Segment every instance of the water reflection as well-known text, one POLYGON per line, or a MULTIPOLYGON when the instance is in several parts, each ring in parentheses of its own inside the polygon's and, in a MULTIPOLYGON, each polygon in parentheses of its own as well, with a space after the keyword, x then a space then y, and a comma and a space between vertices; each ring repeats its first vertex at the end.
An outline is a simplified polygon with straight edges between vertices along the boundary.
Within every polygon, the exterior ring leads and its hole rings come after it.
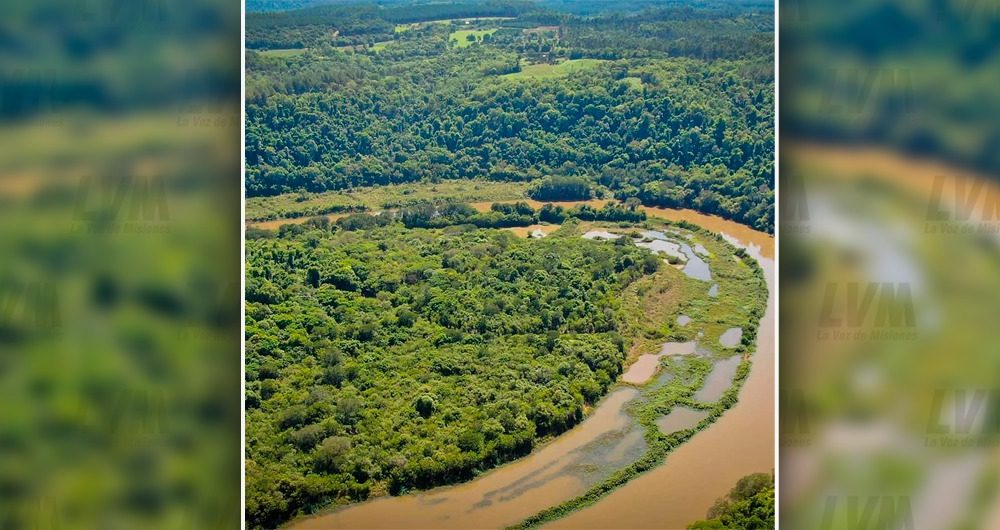
POLYGON ((723 360, 717 361, 711 372, 706 379, 703 387, 696 392, 694 396, 695 400, 705 403, 711 403, 717 401, 730 386, 737 369, 741 361, 741 357, 737 355, 723 360))
MULTIPOLYGON (((581 424, 520 460, 488 472, 467 483, 411 495, 381 498, 295 522, 293 528, 329 529, 334 528, 495 528, 514 524, 539 511, 575 497, 623 466, 638 459, 646 449, 640 425, 628 412, 642 398, 639 390, 624 386, 610 393, 581 424)), ((766 470, 773 465, 773 420, 768 411, 773 410, 773 341, 773 295, 758 335, 758 347, 753 370, 737 404, 717 422, 677 449, 664 465, 627 484, 597 504, 549 525, 570 528, 678 528, 703 515, 713 500, 727 491, 738 478, 752 471, 766 470), (660 503, 656 510, 641 509, 656 502, 660 503)), ((740 360, 738 356, 718 362, 695 398, 705 402, 716 400, 728 388, 740 360), (727 363, 733 363, 731 372, 725 374, 727 363)), ((696 353, 696 343, 667 343, 654 358, 650 379, 662 355, 696 353)), ((773 262, 760 257, 760 247, 751 246, 751 253, 764 267, 769 287, 773 287, 773 262)), ((673 375, 663 370, 641 392, 667 385, 673 375)), ((596 230, 585 235, 588 239, 619 239, 620 235, 596 230)), ((701 261, 689 245, 684 245, 695 259, 701 261)))
POLYGON ((693 428, 701 421, 707 417, 709 413, 705 410, 693 409, 686 407, 675 407, 672 411, 655 422, 664 434, 669 434, 678 431, 693 428))
POLYGON ((628 404, 641 396, 636 388, 622 387, 610 393, 581 424, 525 457, 487 473, 470 482, 411 495, 381 498, 294 522, 289 528, 316 529, 351 528, 393 528, 402 529, 431 528, 456 529, 501 527, 515 523, 546 507, 562 502, 581 494, 616 470, 637 460, 647 449, 642 427, 627 412, 628 404))
POLYGON ((655 354, 645 354, 639 357, 637 361, 633 363, 623 375, 621 379, 625 382, 633 384, 642 384, 647 382, 655 373, 662 357, 673 355, 686 355, 695 353, 696 344, 693 340, 688 342, 668 342, 663 345, 659 353, 655 354))
POLYGON ((736 346, 740 343, 742 336, 742 328, 736 327, 727 329, 721 336, 719 340, 722 345, 727 348, 732 348, 736 346))
MULTIPOLYGON (((677 220, 688 220, 718 233, 731 242, 743 248, 761 264, 769 290, 768 305, 758 331, 752 369, 739 394, 739 401, 713 424, 673 451, 661 466, 629 482, 592 505, 544 526, 549 529, 596 530, 635 528, 684 528, 692 521, 703 518, 714 501, 725 494, 739 478, 754 472, 767 472, 774 467, 774 419, 771 412, 774 408, 774 321, 775 317, 774 268, 772 238, 737 224, 688 212, 660 211, 645 208, 651 215, 677 220)), ((650 386, 660 385, 668 373, 664 372, 650 386)))
POLYGON ((582 237, 586 239, 597 240, 611 240, 618 239, 622 236, 605 231, 594 230, 596 231, 589 231, 582 236, 582 237))
MULTIPOLYGON (((661 231, 645 230, 641 232, 643 238, 635 241, 636 246, 649 249, 652 253, 668 255, 685 264, 681 270, 684 274, 692 278, 704 281, 711 281, 712 277, 709 265, 687 243, 674 240, 661 231)), ((585 233, 582 237, 586 239, 599 240, 612 240, 621 238, 621 235, 601 230, 593 230, 585 233)), ((707 251, 702 246, 702 250, 707 251)))
POLYGON ((650 245, 648 248, 654 249, 653 245, 665 243, 669 243, 679 247, 683 255, 686 259, 686 264, 682 270, 687 276, 704 281, 711 281, 711 274, 709 266, 687 243, 681 242, 672 242, 665 233, 657 231, 647 230, 642 232, 643 236, 653 239, 653 242, 637 245, 642 246, 650 245))

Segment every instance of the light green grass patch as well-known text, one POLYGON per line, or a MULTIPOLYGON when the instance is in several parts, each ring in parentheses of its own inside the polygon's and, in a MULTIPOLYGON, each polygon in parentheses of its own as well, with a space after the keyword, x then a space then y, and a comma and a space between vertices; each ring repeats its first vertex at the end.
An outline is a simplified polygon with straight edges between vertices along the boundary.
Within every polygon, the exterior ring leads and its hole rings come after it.
POLYGON ((574 59, 555 64, 542 63, 538 64, 528 64, 522 63, 521 71, 501 76, 505 78, 512 79, 534 78, 539 79, 551 78, 564 76, 576 72, 592 68, 607 61, 599 59, 574 59))
POLYGON ((497 201, 523 199, 530 183, 458 180, 435 183, 410 183, 319 193, 290 193, 267 197, 248 197, 246 204, 246 219, 252 221, 260 221, 284 218, 293 218, 362 209, 374 211, 427 200, 454 200, 460 202, 497 201))
POLYGON ((429 25, 434 24, 440 25, 454 23, 476 23, 484 21, 495 21, 512 20, 516 17, 477 17, 473 18, 445 19, 410 23, 397 24, 393 30, 397 33, 401 33, 412 30, 420 29, 429 25))
POLYGON ((477 42, 482 42, 485 35, 491 35, 498 30, 494 28, 492 29, 481 29, 459 30, 452 32, 449 37, 449 41, 455 44, 456 47, 461 48, 470 46, 473 42, 469 40, 469 36, 474 36, 477 42))
POLYGON ((621 80, 625 82, 632 88, 641 89, 643 86, 643 81, 638 77, 626 77, 621 80))
POLYGON ((290 49, 283 49, 261 50, 257 51, 261 55, 271 57, 289 57, 301 55, 308 50, 305 48, 294 48, 290 49))

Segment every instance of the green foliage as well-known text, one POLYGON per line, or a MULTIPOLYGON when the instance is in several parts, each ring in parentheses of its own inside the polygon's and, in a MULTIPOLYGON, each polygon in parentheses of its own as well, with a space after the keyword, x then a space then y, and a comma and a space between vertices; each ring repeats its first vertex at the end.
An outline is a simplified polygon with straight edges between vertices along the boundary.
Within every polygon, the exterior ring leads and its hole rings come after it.
POLYGON ((727 496, 718 500, 709 511, 707 520, 698 521, 688 526, 688 530, 726 528, 753 530, 771 529, 775 527, 774 484, 774 476, 766 473, 757 473, 741 478, 727 496))
MULTIPOLYGON (((382 14, 344 6, 328 9, 346 18, 349 23, 332 23, 341 36, 329 38, 330 26, 304 12, 281 16, 303 24, 261 20, 252 23, 284 33, 273 45, 288 49, 294 40, 311 51, 291 57, 265 57, 250 51, 247 57, 247 191, 251 198, 300 191, 317 192, 442 179, 482 179, 522 183, 553 176, 578 178, 590 188, 609 189, 619 200, 636 197, 649 205, 691 208, 732 219, 765 231, 773 231, 773 70, 770 19, 738 7, 727 10, 654 10, 638 16, 608 15, 587 19, 547 12, 526 14, 516 7, 517 20, 490 20, 460 28, 469 35, 484 35, 473 47, 448 45, 456 23, 428 24, 397 33, 382 14), (392 44, 377 52, 342 53, 340 38, 367 45, 390 40, 392 44), (526 75, 536 71, 562 71, 558 77, 526 75), (508 79, 502 75, 519 72, 528 78, 508 79)), ((546 182, 535 193, 547 197, 546 182)), ((455 42, 471 44, 464 36, 455 42)), ((586 195, 580 188, 572 196, 586 195)))
POLYGON ((538 183, 528 191, 529 196, 534 199, 541 201, 571 201, 588 200, 593 198, 594 194, 591 183, 585 179, 577 177, 552 177, 538 183))
POLYGON ((524 198, 527 183, 472 181, 455 180, 429 183, 414 183, 319 193, 291 193, 277 196, 248 198, 246 209, 246 219, 252 221, 262 221, 287 218, 304 217, 333 213, 368 212, 408 206, 431 200, 458 202, 497 201, 524 198))
MULTIPOLYGON (((492 204, 489 212, 478 212, 467 204, 452 202, 426 202, 392 211, 385 211, 378 215, 354 214, 338 219, 336 225, 343 230, 361 230, 399 222, 408 228, 437 228, 467 224, 482 228, 497 228, 533 225, 539 222, 562 223, 565 219, 572 218, 588 221, 639 222, 646 220, 646 213, 636 207, 610 202, 598 209, 585 204, 566 209, 561 206, 545 205, 537 212, 526 202, 492 204)), ((304 227, 288 225, 281 228, 286 232, 303 233, 304 227)))
POLYGON ((668 383, 658 388, 643 390, 645 399, 638 413, 640 423, 644 426, 646 439, 649 449, 640 459, 628 466, 617 471, 582 495, 544 510, 509 528, 508 530, 535 528, 563 517, 577 510, 591 505, 639 475, 661 465, 668 454, 699 431, 712 423, 736 402, 738 392, 749 372, 749 363, 743 362, 734 377, 733 384, 716 403, 708 405, 695 401, 692 396, 703 385, 712 365, 708 360, 700 357, 685 357, 681 358, 667 358, 664 368, 674 376, 668 383), (708 416, 695 427, 664 435, 655 423, 656 419, 669 412, 674 405, 708 410, 708 416))
POLYGON ((415 5, 400 5, 384 8, 373 5, 327 5, 276 13, 248 13, 246 17, 246 47, 252 49, 298 48, 311 47, 324 43, 336 46, 353 45, 374 40, 390 40, 394 34, 396 24, 469 17, 515 16, 527 9, 528 3, 513 1, 493 1, 481 3, 450 3, 415 5))
MULTIPOLYGON (((475 230, 444 232, 393 225, 358 231, 330 231, 331 227, 301 226, 278 237, 248 240, 246 332, 247 414, 247 515, 251 527, 274 527, 293 515, 333 502, 352 502, 374 493, 395 493, 459 481, 529 452, 540 438, 560 433, 582 420, 584 407, 597 401, 620 374, 625 355, 619 294, 649 271, 642 249, 572 238, 520 239, 505 231, 475 230)), ((527 204, 498 205, 494 214, 528 215, 527 204)))
POLYGON ((791 16, 782 21, 782 48, 789 51, 782 56, 796 67, 788 68, 782 101, 788 110, 782 113, 782 129, 790 138, 819 140, 830 143, 880 145, 921 158, 935 158, 980 170, 987 175, 1000 174, 1000 151, 995 126, 1000 110, 1000 98, 995 87, 1000 86, 1000 40, 997 36, 998 4, 990 1, 913 0, 906 2, 861 2, 847 6, 837 2, 819 2, 814 5, 790 7, 791 16), (930 82, 936 79, 949 79, 947 83, 930 82))
MULTIPOLYGON (((593 504, 636 477, 661 465, 669 453, 715 421, 737 402, 739 392, 750 372, 750 361, 746 357, 738 366, 731 385, 715 403, 702 403, 693 398, 713 368, 712 358, 696 356, 666 357, 659 368, 669 374, 669 380, 661 386, 640 387, 641 398, 631 412, 643 427, 648 448, 647 452, 632 464, 615 472, 578 497, 548 508, 511 527, 515 529, 536 528, 593 504), (656 422, 675 407, 684 407, 708 411, 707 417, 691 428, 664 435, 656 422)), ((674 226, 694 231, 697 237, 712 237, 711 241, 703 241, 713 254, 709 261, 721 292, 727 293, 712 301, 703 299, 703 282, 688 279, 678 285, 664 273, 639 280, 629 287, 626 298, 631 300, 636 289, 654 293, 666 282, 683 297, 687 295, 687 289, 697 284, 698 296, 680 301, 685 313, 695 316, 695 322, 707 320, 701 329, 708 336, 716 336, 720 327, 739 326, 752 338, 736 351, 752 351, 767 298, 767 289, 760 266, 748 256, 746 261, 733 262, 733 249, 719 238, 682 221, 674 226)), ((641 348, 642 340, 653 314, 643 311, 644 307, 626 303, 623 308, 626 316, 626 335, 634 336, 633 347, 641 348)), ((683 331, 675 330, 671 340, 694 340, 696 324, 690 324, 683 331)), ((701 347, 715 350, 714 355, 733 355, 718 350, 710 341, 702 341, 701 347)), ((668 312, 667 321, 673 321, 676 315, 668 312)), ((663 339, 657 339, 654 344, 661 345, 663 339)), ((741 528, 735 525, 724 528, 741 528)))

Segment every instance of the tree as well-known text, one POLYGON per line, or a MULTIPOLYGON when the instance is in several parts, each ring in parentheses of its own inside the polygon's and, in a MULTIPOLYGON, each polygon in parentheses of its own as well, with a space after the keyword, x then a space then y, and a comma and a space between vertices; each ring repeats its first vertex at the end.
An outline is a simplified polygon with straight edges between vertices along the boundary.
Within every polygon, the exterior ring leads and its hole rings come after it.
POLYGON ((351 442, 349 438, 340 436, 332 436, 325 439, 314 452, 313 461, 318 470, 330 472, 337 472, 341 470, 346 462, 348 452, 351 447, 351 442))
POLYGON ((425 394, 415 400, 414 406, 418 413, 425 419, 430 417, 433 413, 436 407, 436 402, 432 396, 425 394))

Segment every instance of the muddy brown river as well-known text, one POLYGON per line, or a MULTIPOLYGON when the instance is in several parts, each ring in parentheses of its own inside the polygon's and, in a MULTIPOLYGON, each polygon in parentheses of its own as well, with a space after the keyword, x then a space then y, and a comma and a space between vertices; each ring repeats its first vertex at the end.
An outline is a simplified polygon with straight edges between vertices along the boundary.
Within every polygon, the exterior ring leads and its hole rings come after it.
POLYGON ((775 304, 774 287, 775 271, 774 260, 763 257, 760 247, 748 250, 762 265, 769 290, 768 305, 758 333, 757 346, 750 375, 740 393, 738 403, 710 426, 670 453, 663 465, 634 479, 595 504, 550 524, 544 528, 581 529, 682 529, 695 520, 704 518, 708 509, 716 499, 726 494, 740 478, 751 473, 773 471, 775 458, 774 429, 774 381, 775 361, 774 334, 775 304))
POLYGON ((494 470, 464 484, 440 488, 417 494, 382 498, 318 516, 300 520, 291 527, 306 529, 415 529, 419 528, 466 529, 495 528, 516 523, 543 509, 581 494, 616 468, 624 466, 638 458, 646 449, 641 427, 635 424, 622 408, 640 393, 635 388, 621 387, 611 392, 582 423, 523 458, 494 470))
MULTIPOLYGON (((646 208, 648 215, 676 220, 684 219, 728 236, 731 241, 749 245, 749 251, 762 265, 770 292, 766 314, 761 323, 752 368, 736 405, 706 429, 672 452, 662 466, 631 481, 595 504, 549 525, 554 528, 600 529, 621 528, 684 528, 688 523, 704 517, 708 508, 743 476, 755 472, 770 472, 774 466, 774 270, 772 237, 723 219, 694 212, 646 208)), ((476 529, 499 528, 515 524, 544 509, 580 495, 614 471, 638 459, 646 450, 641 428, 623 408, 640 394, 635 388, 619 387, 607 395, 582 423, 523 458, 489 472, 466 483, 398 497, 385 497, 293 521, 288 528, 307 529, 476 529)))

